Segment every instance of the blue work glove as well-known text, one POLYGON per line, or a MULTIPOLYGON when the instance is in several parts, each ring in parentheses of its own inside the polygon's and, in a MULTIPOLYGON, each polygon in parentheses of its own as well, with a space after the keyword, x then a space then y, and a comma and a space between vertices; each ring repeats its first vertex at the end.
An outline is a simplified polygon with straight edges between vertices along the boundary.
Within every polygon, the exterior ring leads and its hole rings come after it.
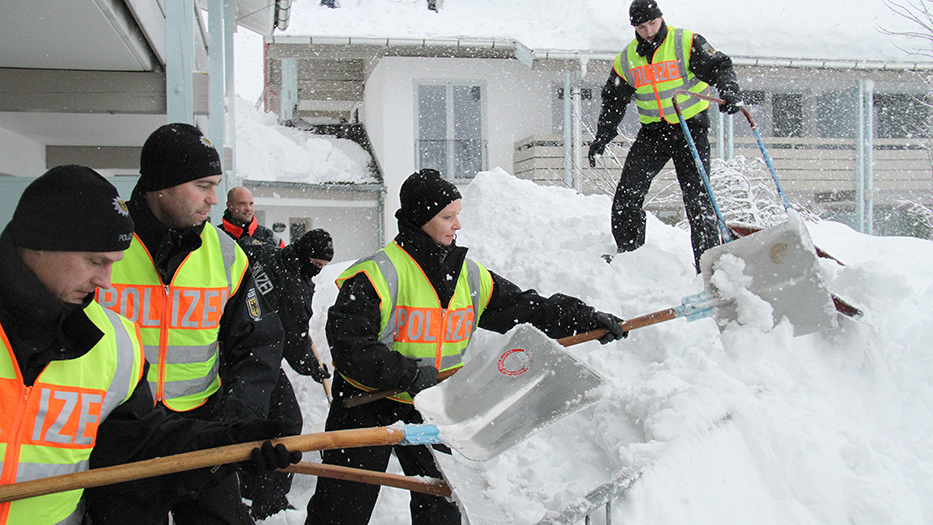
POLYGON ((419 367, 416 375, 412 382, 405 390, 412 396, 414 396, 423 390, 435 386, 438 382, 437 376, 438 370, 432 366, 426 366, 422 367, 419 367))
POLYGON ((622 319, 612 314, 605 312, 596 311, 591 319, 601 327, 605 328, 609 331, 599 340, 601 344, 606 344, 620 339, 627 338, 629 332, 623 330, 621 326, 622 319))
POLYGON ((719 108, 720 112, 725 112, 729 114, 734 114, 739 112, 744 107, 744 103, 739 95, 733 92, 724 92, 720 94, 720 98, 726 102, 725 104, 720 104, 719 108))

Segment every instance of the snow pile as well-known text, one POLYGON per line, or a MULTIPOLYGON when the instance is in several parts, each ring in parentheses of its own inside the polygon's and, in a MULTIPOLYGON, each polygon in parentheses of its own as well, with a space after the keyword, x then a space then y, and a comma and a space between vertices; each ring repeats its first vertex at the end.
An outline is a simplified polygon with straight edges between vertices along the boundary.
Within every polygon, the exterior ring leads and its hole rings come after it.
POLYGON ((237 177, 241 179, 317 184, 335 182, 360 183, 373 183, 378 181, 369 174, 367 167, 371 160, 370 155, 360 146, 351 140, 319 135, 278 125, 276 114, 262 112, 240 97, 236 106, 236 133, 237 137, 236 160, 237 177))
MULTIPOLYGON (((867 312, 859 323, 843 317, 837 330, 794 338, 787 321, 768 326, 730 324, 721 334, 712 318, 689 322, 679 319, 632 331, 628 339, 604 346, 590 342, 567 348, 573 355, 609 379, 612 385, 605 400, 554 424, 490 461, 472 464, 484 482, 483 495, 501 507, 512 523, 527 524, 574 502, 627 466, 642 470, 643 475, 614 507, 613 522, 630 524, 929 523, 933 514, 933 369, 928 346, 933 337, 929 314, 933 298, 933 243, 920 239, 867 237, 836 223, 807 224, 815 244, 846 263, 845 267, 823 258, 819 264, 831 290, 867 312)), ((609 227, 609 196, 580 196, 567 189, 537 186, 497 170, 479 174, 465 192, 459 244, 470 247, 470 256, 521 286, 547 294, 562 292, 579 297, 597 307, 629 318, 677 305, 682 297, 703 291, 703 280, 694 273, 688 235, 649 216, 646 246, 606 263, 599 256, 614 249, 609 227)), ((337 295, 333 280, 351 261, 329 265, 318 279, 311 333, 328 361, 324 326, 327 308, 337 295)), ((290 373, 304 411, 306 432, 321 431, 327 409, 322 386, 290 373)), ((383 488, 372 523, 382 525, 409 524, 407 492, 383 488)), ((290 498, 297 508, 265 520, 271 524, 301 524, 315 479, 297 477, 290 498)), ((474 339, 478 349, 502 336, 480 330, 474 339)), ((318 462, 318 454, 308 453, 304 459, 318 462)))

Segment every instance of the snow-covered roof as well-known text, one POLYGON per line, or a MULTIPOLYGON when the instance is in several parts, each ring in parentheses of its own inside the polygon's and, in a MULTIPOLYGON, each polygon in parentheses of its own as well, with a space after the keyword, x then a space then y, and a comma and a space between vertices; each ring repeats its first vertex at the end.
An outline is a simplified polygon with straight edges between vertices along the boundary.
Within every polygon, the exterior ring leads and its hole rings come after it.
MULTIPOLYGON (((628 0, 509 0, 438 0, 438 12, 428 11, 425 0, 340 0, 338 9, 324 7, 314 0, 303 0, 293 5, 290 26, 281 35, 293 36, 419 39, 439 40, 460 38, 517 41, 533 50, 565 50, 614 53, 635 35, 628 21, 628 0)), ((688 28, 703 34, 713 46, 734 57, 887 62, 931 62, 929 58, 906 52, 924 44, 899 35, 888 35, 886 31, 901 33, 914 29, 910 22, 895 13, 884 0, 785 0, 780 2, 720 0, 660 0, 659 5, 668 24, 688 28)))

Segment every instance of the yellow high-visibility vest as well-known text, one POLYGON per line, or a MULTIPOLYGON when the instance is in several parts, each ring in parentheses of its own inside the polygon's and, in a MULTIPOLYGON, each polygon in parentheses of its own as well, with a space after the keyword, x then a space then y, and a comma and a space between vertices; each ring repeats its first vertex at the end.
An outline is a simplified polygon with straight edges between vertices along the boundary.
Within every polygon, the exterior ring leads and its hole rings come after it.
MULTIPOLYGON (((25 387, 21 371, 5 332, 0 326, 0 402, 2 409, 0 413, 0 485, 21 482, 87 470, 91 452, 96 442, 98 427, 115 408, 127 400, 141 379, 144 366, 138 328, 125 319, 93 302, 83 310, 89 319, 104 333, 103 337, 85 354, 75 359, 50 361, 31 387, 25 387)), ((0 525, 43 524, 81 524, 84 514, 82 490, 73 490, 0 504, 0 525)))
MULTIPOLYGON (((208 223, 201 233, 202 246, 189 254, 176 271, 170 284, 163 284, 149 251, 135 235, 130 247, 113 267, 111 288, 98 290, 97 299, 100 304, 117 312, 135 322, 140 328, 146 357, 151 365, 147 378, 155 400, 175 411, 189 411, 202 405, 220 388, 218 336, 221 317, 228 299, 238 290, 248 266, 248 258, 234 240, 208 223)), ((246 300, 256 305, 256 296, 246 300)))
MULTIPOLYGON (((669 27, 666 38, 655 52, 650 63, 636 52, 638 43, 636 38, 626 48, 618 54, 613 65, 615 72, 636 90, 635 96, 640 122, 644 124, 658 122, 663 119, 672 124, 678 123, 678 118, 674 109, 672 99, 675 90, 683 89, 700 94, 709 94, 709 85, 697 78, 689 69, 691 52, 694 33, 684 29, 669 27)), ((678 104, 685 119, 689 119, 709 107, 709 101, 680 94, 677 99, 678 104)))
MULTIPOLYGON (((348 279, 362 272, 367 276, 380 298, 380 341, 392 350, 405 356, 422 360, 421 366, 433 366, 440 371, 462 367, 462 355, 492 294, 493 283, 490 273, 478 263, 468 259, 464 261, 452 298, 446 307, 441 304, 433 287, 421 268, 407 252, 394 241, 369 258, 358 261, 339 276, 336 282, 339 288, 348 279)), ((348 377, 353 371, 339 371, 347 381, 364 391, 375 390, 348 377)), ((402 393, 388 398, 405 403, 413 403, 409 393, 402 393)))

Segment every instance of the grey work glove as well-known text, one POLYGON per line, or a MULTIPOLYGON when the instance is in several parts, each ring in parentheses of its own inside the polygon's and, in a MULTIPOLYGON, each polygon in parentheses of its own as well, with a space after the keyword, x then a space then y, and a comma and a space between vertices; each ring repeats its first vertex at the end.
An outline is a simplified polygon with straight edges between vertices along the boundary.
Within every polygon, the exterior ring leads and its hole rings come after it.
POLYGON ((607 145, 612 141, 612 137, 604 135, 597 135, 590 145, 588 152, 588 156, 590 167, 596 167, 596 157, 603 154, 607 145))
POLYGON ((418 367, 418 372, 410 385, 405 390, 412 396, 417 395, 421 391, 436 385, 438 382, 437 376, 438 370, 432 366, 418 367))
POLYGON ((724 92, 720 94, 720 98, 726 102, 725 104, 720 104, 719 108, 720 112, 731 114, 739 113, 744 106, 744 104, 741 98, 738 94, 731 92, 724 92))
POLYGON ((601 344, 606 344, 620 339, 627 338, 629 332, 623 330, 621 326, 622 319, 612 314, 606 312, 596 311, 593 315, 592 319, 601 327, 605 328, 609 331, 599 340, 601 344))

